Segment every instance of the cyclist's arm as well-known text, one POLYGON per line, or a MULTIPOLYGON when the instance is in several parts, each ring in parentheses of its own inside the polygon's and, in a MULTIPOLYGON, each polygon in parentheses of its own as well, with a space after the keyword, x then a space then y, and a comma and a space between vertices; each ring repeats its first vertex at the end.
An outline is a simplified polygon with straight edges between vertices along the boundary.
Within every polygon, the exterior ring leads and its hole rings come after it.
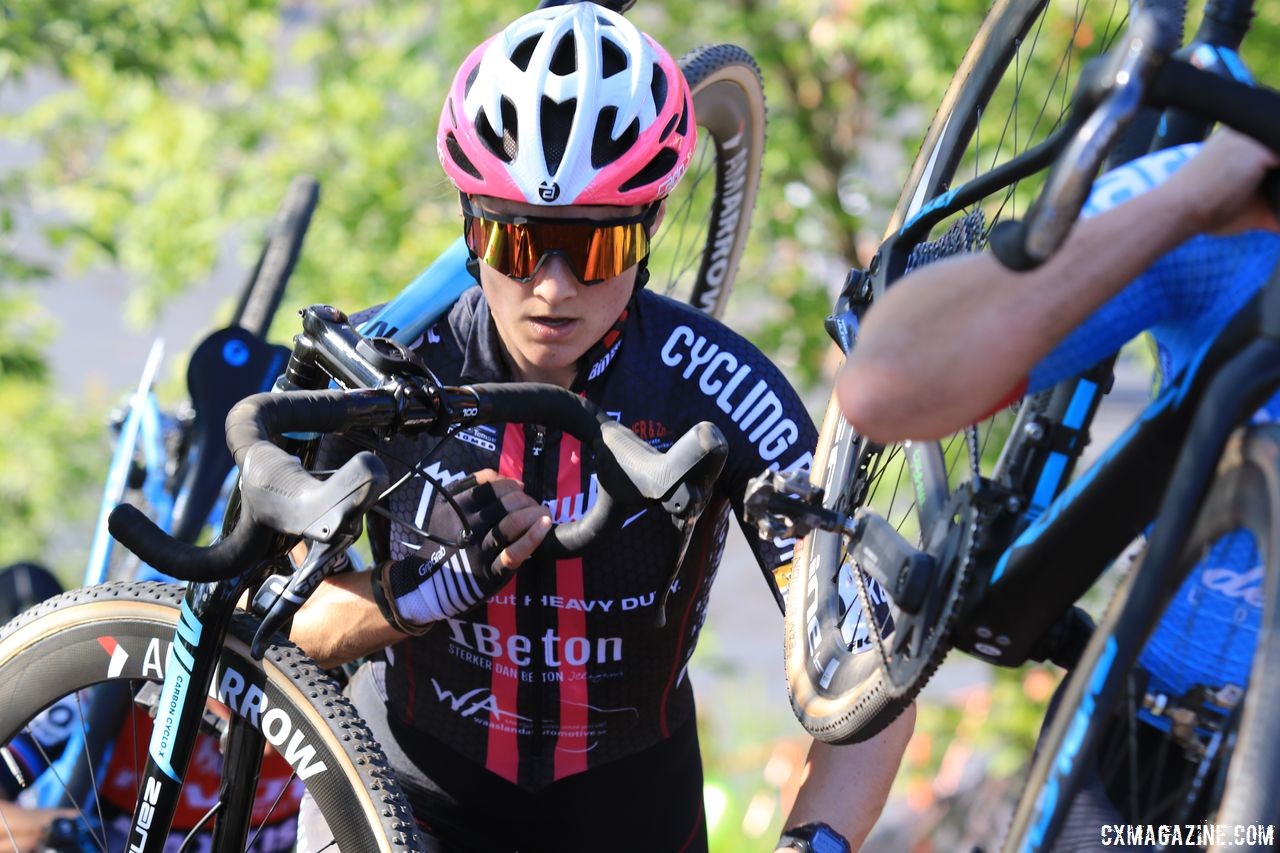
POLYGON ((408 636, 390 625, 382 615, 374 599, 368 571, 345 573, 326 579, 296 614, 289 638, 322 668, 330 669, 371 654, 396 643, 408 636))
POLYGON ((913 731, 916 711, 913 703, 882 732, 867 742, 843 746, 835 746, 816 741, 810 747, 800 790, 784 825, 787 829, 815 822, 824 822, 845 837, 853 851, 859 850, 883 809, 908 741, 913 731))
POLYGON ((957 257, 921 268, 893 286, 867 315, 853 353, 836 383, 842 410, 860 432, 878 441, 938 438, 980 418, 1022 392, 1030 369, 1072 330, 1164 253, 1200 231, 1277 227, 1255 192, 1267 168, 1277 166, 1276 154, 1240 135, 1223 131, 1167 182, 1097 217, 1078 223, 1062 249, 1037 271, 1021 274, 1009 272, 988 254, 957 257))

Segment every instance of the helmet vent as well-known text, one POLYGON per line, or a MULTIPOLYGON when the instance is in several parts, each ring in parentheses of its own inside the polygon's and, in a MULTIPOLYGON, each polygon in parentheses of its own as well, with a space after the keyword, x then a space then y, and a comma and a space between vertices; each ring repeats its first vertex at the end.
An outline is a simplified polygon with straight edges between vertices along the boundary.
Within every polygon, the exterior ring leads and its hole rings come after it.
POLYGON ((576 55, 576 45, 573 33, 569 32, 562 37, 555 49, 548 67, 551 73, 561 76, 567 76, 577 70, 576 55))
POLYGON ((678 134, 682 137, 687 136, 689 117, 689 111, 687 101, 685 107, 680 110, 679 117, 679 123, 676 129, 678 134))
POLYGON ((576 112, 577 99, 569 99, 562 103, 558 103, 543 95, 540 112, 541 136, 546 166, 549 173, 554 175, 559 167, 564 155, 576 112))
POLYGON ((680 120, 681 114, 671 116, 663 130, 659 138, 660 141, 665 141, 670 135, 676 124, 680 120))
POLYGON ((591 157, 592 168, 599 169, 623 156, 635 143, 639 135, 639 119, 634 119, 615 140, 612 136, 612 131, 618 110, 613 106, 603 108, 599 114, 593 138, 591 157))
POLYGON ((518 124, 515 106, 511 100, 503 96, 500 103, 503 128, 501 136, 495 131, 483 109, 477 113, 475 124, 477 133, 487 148, 497 157, 507 163, 511 163, 515 159, 518 149, 518 124))
POLYGON ((658 64, 653 64, 653 71, 651 83, 651 89, 656 112, 661 112, 668 92, 668 83, 666 75, 658 64))
POLYGON ((669 174, 679 160, 677 153, 669 148, 665 148, 655 155, 647 165, 621 185, 620 190, 626 192, 655 182, 669 174))
POLYGON ((458 166, 468 174, 477 179, 482 179, 482 175, 466 155, 453 133, 449 132, 446 136, 446 148, 449 155, 458 166))
POLYGON ((534 50, 539 40, 536 36, 527 39, 520 43, 510 54, 510 61, 523 72, 527 71, 534 50))
POLYGON ((464 97, 469 94, 474 83, 477 78, 480 68, 479 62, 470 71, 464 85, 464 97))
POLYGON ((606 79, 626 70, 628 66, 628 61, 626 55, 620 47, 612 41, 606 38, 601 40, 602 52, 602 76, 606 79))

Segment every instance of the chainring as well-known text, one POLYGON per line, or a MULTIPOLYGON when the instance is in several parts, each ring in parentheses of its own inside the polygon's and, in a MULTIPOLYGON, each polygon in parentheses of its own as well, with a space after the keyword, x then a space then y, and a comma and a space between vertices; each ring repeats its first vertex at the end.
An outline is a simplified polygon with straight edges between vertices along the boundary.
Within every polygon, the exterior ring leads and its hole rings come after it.
MULTIPOLYGON (((972 576, 973 543, 980 538, 979 514, 971 503, 969 485, 963 485, 952 494, 944 517, 953 520, 938 554, 934 555, 939 567, 919 612, 910 615, 892 605, 892 630, 882 635, 883 620, 867 619, 868 626, 878 653, 888 693, 895 698, 914 698, 925 685, 951 649, 951 633, 961 608, 965 591, 972 576)), ((846 547, 846 565, 856 581, 863 613, 875 613, 874 602, 867 574, 853 562, 846 547)))

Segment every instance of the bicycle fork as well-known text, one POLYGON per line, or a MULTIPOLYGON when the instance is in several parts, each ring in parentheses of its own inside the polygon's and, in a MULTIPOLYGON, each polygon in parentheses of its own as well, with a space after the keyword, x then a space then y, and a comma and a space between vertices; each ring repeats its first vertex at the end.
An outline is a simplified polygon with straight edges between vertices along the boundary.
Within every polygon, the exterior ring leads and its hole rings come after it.
MULTIPOLYGON (((248 583, 243 576, 232 581, 189 585, 183 600, 177 628, 166 658, 163 683, 127 842, 129 853, 161 853, 165 846, 181 794, 182 783, 202 725, 206 698, 222 699, 232 671, 223 672, 223 683, 214 688, 221 652, 236 602, 248 583)), ((219 811, 212 849, 244 849, 263 746, 263 734, 231 713, 225 751, 222 796, 202 823, 219 811)))

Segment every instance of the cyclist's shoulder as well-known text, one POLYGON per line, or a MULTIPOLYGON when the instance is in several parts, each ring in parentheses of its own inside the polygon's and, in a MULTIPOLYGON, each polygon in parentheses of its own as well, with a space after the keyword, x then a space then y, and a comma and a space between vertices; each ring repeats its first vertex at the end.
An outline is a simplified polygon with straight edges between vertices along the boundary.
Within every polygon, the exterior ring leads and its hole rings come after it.
MULTIPOLYGON (((440 343, 444 333, 464 332, 470 329, 481 312, 483 293, 477 285, 464 291, 457 299, 441 316, 428 326, 408 345, 411 349, 419 347, 426 343, 440 343)), ((356 311, 349 315, 350 326, 367 335, 391 336, 400 331, 394 325, 388 329, 384 323, 375 323, 394 303, 394 299, 356 311)))
POLYGON ((687 356, 705 365, 715 364, 717 370, 734 369, 729 365, 750 364, 764 371, 781 373, 769 357, 745 337, 724 323, 681 301, 645 290, 640 293, 636 301, 636 315, 647 349, 656 351, 657 360, 669 367, 685 366, 687 356))
POLYGON ((1200 143, 1190 143, 1150 153, 1109 171, 1098 178, 1095 182, 1082 213, 1086 216, 1092 216, 1110 209, 1163 183, 1199 150, 1200 143))
POLYGON ((791 464, 793 455, 810 449, 817 435, 805 405, 780 369, 754 345, 722 323, 685 304, 655 293, 636 301, 646 341, 638 362, 634 355, 623 367, 631 386, 643 381, 645 389, 662 391, 643 395, 656 407, 678 408, 685 421, 709 420, 717 424, 735 450, 730 456, 754 474, 770 463, 791 464))
POLYGON ((648 327, 656 329, 685 325, 700 329, 717 330, 726 335, 735 335, 732 329, 719 320, 685 302, 646 288, 637 293, 635 302, 637 314, 648 327))

